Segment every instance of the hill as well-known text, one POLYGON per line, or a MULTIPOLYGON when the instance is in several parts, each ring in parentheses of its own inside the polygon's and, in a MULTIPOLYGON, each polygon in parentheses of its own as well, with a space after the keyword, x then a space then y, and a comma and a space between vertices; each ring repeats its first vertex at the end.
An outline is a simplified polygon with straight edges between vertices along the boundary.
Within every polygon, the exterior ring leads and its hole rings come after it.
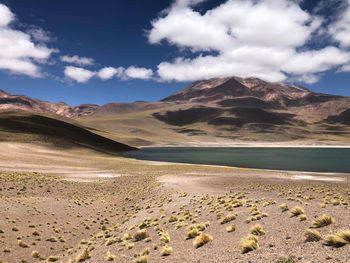
POLYGON ((26 142, 31 143, 35 142, 49 144, 58 147, 80 147, 89 148, 98 151, 108 153, 116 153, 122 151, 133 150, 134 148, 129 146, 98 135, 84 128, 65 121, 42 115, 18 111, 16 112, 4 112, 0 113, 0 140, 5 141, 26 142))

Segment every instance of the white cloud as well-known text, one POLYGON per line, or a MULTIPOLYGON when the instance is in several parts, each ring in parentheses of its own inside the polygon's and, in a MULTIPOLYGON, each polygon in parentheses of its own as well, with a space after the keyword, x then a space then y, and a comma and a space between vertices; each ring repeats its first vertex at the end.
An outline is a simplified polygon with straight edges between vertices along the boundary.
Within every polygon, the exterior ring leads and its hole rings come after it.
POLYGON ((79 83, 84 83, 90 80, 96 73, 92 71, 87 70, 83 68, 70 66, 66 66, 64 70, 64 72, 65 76, 78 82, 79 83))
POLYGON ((27 33, 31 35, 34 41, 45 43, 51 42, 55 40, 55 38, 52 34, 52 33, 46 31, 39 27, 33 26, 31 26, 27 31, 27 33))
POLYGON ((302 82, 308 84, 313 84, 319 81, 320 80, 320 76, 319 75, 309 74, 303 74, 305 75, 300 75, 296 77, 289 79, 292 81, 302 82))
POLYGON ((348 5, 345 7, 345 11, 341 14, 339 20, 330 26, 329 31, 329 32, 334 39, 339 42, 341 46, 346 48, 350 47, 350 0, 347 1, 348 5))
POLYGON ((35 44, 31 39, 30 35, 21 31, 13 29, 11 25, 15 17, 8 7, 3 4, 0 4, 0 69, 8 70, 14 74, 22 74, 34 77, 43 77, 40 68, 35 62, 45 63, 52 53, 57 51, 57 50, 49 48, 42 44, 35 44))
POLYGON ((139 67, 131 66, 126 69, 125 69, 123 73, 122 78, 127 79, 142 79, 146 80, 152 78, 153 74, 153 70, 141 67, 139 67))
MULTIPOLYGON (((142 79, 146 80, 150 79, 153 75, 153 71, 150 69, 139 67, 131 66, 126 69, 122 67, 115 68, 113 67, 105 67, 96 72, 92 71, 79 67, 70 66, 66 66, 64 72, 65 76, 70 79, 72 79, 80 83, 85 83, 89 81, 92 77, 97 77, 103 80, 107 80, 116 77, 122 80, 137 79, 142 79)), ((1 60, 0 63, 1 66, 1 60)))
POLYGON ((107 80, 112 78, 116 75, 117 76, 121 76, 123 74, 124 70, 124 68, 122 67, 115 68, 113 67, 104 67, 97 73, 98 77, 102 79, 103 80, 107 80))
POLYGON ((332 68, 336 66, 341 65, 350 61, 350 52, 345 52, 335 47, 330 46, 323 49, 314 51, 314 50, 298 53, 297 53, 290 57, 290 58, 282 67, 282 69, 289 73, 295 74, 312 73, 323 72, 332 68))
POLYGON ((85 66, 89 65, 93 65, 94 63, 94 59, 86 57, 80 57, 76 55, 72 56, 65 55, 60 57, 61 61, 64 62, 74 64, 81 66, 85 65, 85 66))
MULTIPOLYGON (((171 62, 167 61, 161 62, 158 66, 158 74, 161 79, 167 81, 191 81, 216 77, 234 76, 247 77, 256 77, 271 81, 282 81, 288 79, 305 79, 309 76, 314 82, 318 78, 316 74, 342 65, 350 61, 350 53, 338 47, 330 46, 315 50, 305 47, 315 36, 319 37, 320 32, 325 32, 322 26, 323 18, 311 14, 299 7, 301 1, 277 0, 230 0, 202 14, 194 10, 193 6, 200 1, 178 0, 158 18, 152 21, 152 28, 148 33, 148 41, 153 44, 160 43, 164 40, 173 45, 177 45, 180 49, 187 48, 196 56, 190 58, 180 57, 171 62), (203 53, 208 51, 215 51, 211 54, 203 53)), ((350 31, 350 25, 346 28, 350 31)))
POLYGON ((8 7, 3 4, 0 4, 0 26, 2 27, 6 27, 8 26, 10 22, 14 20, 14 15, 10 10, 8 7))

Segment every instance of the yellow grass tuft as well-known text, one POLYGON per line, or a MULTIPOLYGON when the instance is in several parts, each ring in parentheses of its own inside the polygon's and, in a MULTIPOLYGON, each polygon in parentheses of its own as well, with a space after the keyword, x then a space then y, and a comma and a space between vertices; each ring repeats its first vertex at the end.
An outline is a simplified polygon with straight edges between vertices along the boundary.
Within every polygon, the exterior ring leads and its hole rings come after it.
POLYGON ((305 233, 306 238, 305 242, 316 242, 321 240, 322 238, 320 233, 316 230, 314 230, 308 229, 305 233))
POLYGON ((170 237, 168 233, 166 232, 167 233, 163 233, 165 232, 161 233, 160 241, 163 243, 167 243, 170 242, 170 237))
POLYGON ((39 252, 35 250, 33 252, 32 250, 31 257, 34 258, 40 258, 39 252))
POLYGON ((133 243, 128 243, 125 245, 127 249, 132 249, 133 248, 135 244, 133 243))
POLYGON ((20 240, 17 240, 19 246, 23 248, 28 248, 29 247, 28 244, 27 245, 24 241, 20 240))
POLYGON ((236 229, 235 225, 231 225, 227 227, 226 228, 227 233, 228 232, 232 232, 236 230, 236 229))
POLYGON ((48 262, 55 262, 59 260, 59 257, 55 256, 49 256, 47 259, 48 262))
POLYGON ((242 240, 240 244, 241 252, 244 254, 259 248, 258 242, 258 238, 255 236, 251 234, 250 234, 242 240))
POLYGON ((289 210, 288 205, 284 203, 285 204, 281 204, 280 207, 283 213, 284 212, 286 211, 289 210))
POLYGON ((186 240, 194 238, 202 233, 196 228, 192 228, 192 229, 188 231, 187 236, 185 238, 186 240))
POLYGON ((266 234, 265 233, 265 232, 261 226, 262 225, 257 224, 255 225, 251 228, 251 234, 258 236, 266 234))
POLYGON ((116 258, 116 256, 110 253, 112 252, 108 251, 107 250, 106 256, 106 260, 109 261, 114 261, 116 258))
POLYGON ((331 224, 334 223, 334 219, 331 216, 327 215, 323 214, 325 215, 323 215, 312 222, 312 227, 315 228, 320 228, 331 224))
POLYGON ((82 262, 90 258, 89 251, 87 248, 83 250, 83 252, 76 257, 76 261, 78 262, 82 262))
POLYGON ((341 247, 347 244, 348 242, 341 237, 342 236, 334 235, 327 235, 325 238, 325 244, 329 246, 338 247, 336 248, 341 247))
POLYGON ((132 237, 129 233, 125 233, 121 239, 124 240, 128 240, 132 238, 132 237))
POLYGON ((293 217, 298 216, 302 214, 304 214, 304 212, 303 208, 299 207, 300 206, 296 206, 289 212, 291 212, 290 215, 290 217, 293 217))
POLYGON ((350 243, 350 229, 346 230, 342 230, 337 233, 337 235, 349 243, 350 243))
POLYGON ((213 237, 211 235, 203 233, 202 233, 198 236, 197 236, 193 242, 193 245, 197 248, 198 248, 213 240, 213 237))
POLYGON ((136 258, 134 262, 137 263, 147 263, 148 262, 148 258, 145 254, 144 256, 139 256, 141 257, 136 258))
POLYGON ((220 223, 223 224, 225 224, 232 221, 236 219, 237 215, 233 214, 230 214, 228 215, 224 218, 222 219, 220 223))
POLYGON ((152 241, 151 237, 148 237, 143 240, 147 243, 152 241))
POLYGON ((162 247, 161 254, 163 256, 167 256, 171 255, 173 251, 172 247, 168 246, 169 245, 165 245, 162 247))
POLYGON ((134 236, 135 241, 140 241, 146 239, 148 236, 149 238, 149 235, 146 229, 144 229, 137 231, 137 232, 134 236))
POLYGON ((302 221, 306 221, 307 220, 307 216, 303 214, 299 216, 299 220, 302 221))

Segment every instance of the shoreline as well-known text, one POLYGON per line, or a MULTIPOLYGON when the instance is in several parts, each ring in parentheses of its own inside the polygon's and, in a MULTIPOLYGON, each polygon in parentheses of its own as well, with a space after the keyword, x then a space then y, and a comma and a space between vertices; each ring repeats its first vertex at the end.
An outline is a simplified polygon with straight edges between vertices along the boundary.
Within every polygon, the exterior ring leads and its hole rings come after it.
POLYGON ((139 146, 140 149, 145 148, 153 148, 164 147, 168 148, 185 147, 205 147, 207 148, 212 147, 223 148, 227 147, 240 148, 350 148, 350 144, 341 144, 315 143, 311 142, 307 143, 283 142, 244 142, 238 141, 240 142, 216 142, 202 143, 198 142, 186 143, 162 143, 144 146, 139 146))
POLYGON ((268 173, 282 173, 285 175, 290 176, 294 176, 298 173, 303 175, 318 176, 342 176, 345 180, 349 178, 350 177, 350 173, 332 172, 327 172, 305 171, 287 170, 271 169, 253 168, 233 166, 221 165, 202 164, 190 163, 173 162, 165 161, 159 161, 145 160, 128 157, 122 156, 125 158, 143 162, 146 164, 151 165, 180 165, 191 166, 191 165, 203 167, 216 168, 221 168, 241 170, 246 170, 247 172, 268 173))
POLYGON ((200 147, 207 148, 346 148, 344 149, 350 148, 350 145, 265 145, 261 144, 251 145, 239 145, 235 144, 229 145, 205 145, 207 144, 199 145, 188 144, 170 145, 164 145, 159 145, 145 146, 141 146, 137 147, 140 149, 147 148, 192 148, 190 147, 197 148, 202 148, 200 147))

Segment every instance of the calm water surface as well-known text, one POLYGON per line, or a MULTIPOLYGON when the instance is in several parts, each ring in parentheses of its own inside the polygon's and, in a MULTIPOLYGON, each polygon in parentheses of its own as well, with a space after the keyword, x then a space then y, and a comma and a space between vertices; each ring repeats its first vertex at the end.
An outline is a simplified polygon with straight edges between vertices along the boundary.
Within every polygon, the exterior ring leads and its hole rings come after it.
POLYGON ((320 172, 339 172, 350 173, 350 148, 280 148, 258 147, 251 148, 239 147, 155 147, 153 148, 143 148, 140 150, 127 152, 122 154, 124 156, 144 160, 174 162, 188 163, 195 164, 201 164, 220 165, 251 168, 301 171, 320 172))

